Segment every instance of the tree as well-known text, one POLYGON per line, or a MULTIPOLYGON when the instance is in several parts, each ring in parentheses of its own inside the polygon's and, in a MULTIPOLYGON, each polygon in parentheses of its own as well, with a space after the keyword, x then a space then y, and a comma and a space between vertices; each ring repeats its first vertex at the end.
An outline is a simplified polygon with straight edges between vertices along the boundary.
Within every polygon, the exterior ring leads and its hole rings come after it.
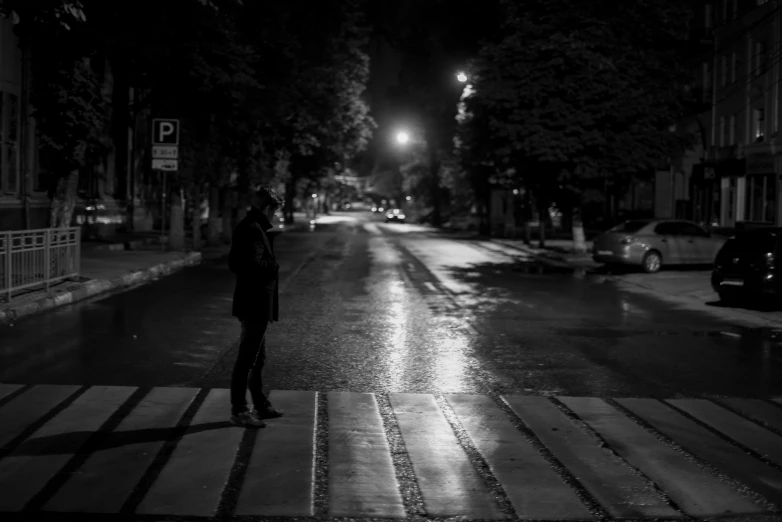
MULTIPOLYGON (((358 2, 350 0, 332 0, 315 4, 301 0, 285 3, 285 10, 277 13, 282 21, 276 25, 285 29, 285 38, 292 40, 290 58, 281 64, 275 64, 279 88, 267 89, 266 93, 274 95, 274 104, 268 105, 267 122, 272 123, 260 135, 271 151, 290 157, 290 169, 286 177, 286 211, 288 221, 292 221, 292 205, 296 187, 302 178, 320 178, 337 168, 344 169, 356 155, 365 148, 375 126, 363 96, 369 73, 369 60, 365 50, 367 43, 367 32, 363 25, 358 2)), ((260 69, 265 79, 268 74, 265 69, 260 69)))
POLYGON ((495 1, 477 3, 464 0, 417 2, 410 0, 401 0, 397 2, 373 2, 369 7, 376 30, 376 37, 388 41, 402 56, 402 68, 398 86, 391 94, 396 111, 414 121, 421 130, 427 146, 426 163, 428 170, 411 169, 420 176, 425 172, 425 182, 418 185, 426 191, 432 204, 431 221, 436 226, 440 226, 443 216, 441 206, 447 199, 443 193, 442 164, 450 162, 455 124, 456 106, 462 85, 456 81, 455 75, 478 49, 480 40, 494 30, 497 13, 495 1))
POLYGON ((514 169, 535 192, 543 209, 564 190, 571 196, 574 238, 577 250, 583 250, 583 229, 580 218, 580 197, 586 184, 597 179, 618 177, 623 178, 650 171, 666 159, 681 153, 688 144, 680 135, 670 132, 670 125, 682 116, 684 109, 684 88, 692 73, 683 66, 686 53, 686 26, 689 13, 676 0, 629 0, 620 4, 595 0, 528 0, 522 6, 503 0, 506 19, 500 39, 481 48, 473 73, 476 92, 467 102, 470 111, 488 113, 488 130, 493 138, 493 156, 514 169))

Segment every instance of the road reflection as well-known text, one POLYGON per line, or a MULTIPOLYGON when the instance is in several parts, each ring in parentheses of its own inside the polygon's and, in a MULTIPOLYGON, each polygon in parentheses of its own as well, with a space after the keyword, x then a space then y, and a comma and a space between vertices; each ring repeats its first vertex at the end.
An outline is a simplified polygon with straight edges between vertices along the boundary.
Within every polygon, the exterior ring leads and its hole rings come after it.
POLYGON ((466 335, 458 331, 451 331, 439 341, 436 350, 436 369, 434 375, 434 385, 442 393, 455 393, 470 387, 471 379, 469 373, 469 361, 466 354, 470 348, 470 340, 466 335))

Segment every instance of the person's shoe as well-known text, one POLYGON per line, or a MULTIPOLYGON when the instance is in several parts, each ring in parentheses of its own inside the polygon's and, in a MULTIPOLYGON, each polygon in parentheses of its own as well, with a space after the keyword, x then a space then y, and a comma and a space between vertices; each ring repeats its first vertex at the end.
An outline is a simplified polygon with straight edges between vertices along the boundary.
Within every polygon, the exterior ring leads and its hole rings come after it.
POLYGON ((277 410, 270 406, 266 408, 261 410, 253 409, 252 413, 259 419, 270 419, 282 417, 285 412, 281 410, 277 410))
POLYGON ((266 426, 262 419, 253 412, 246 411, 241 413, 231 416, 230 420, 232 424, 249 428, 263 428, 266 426))

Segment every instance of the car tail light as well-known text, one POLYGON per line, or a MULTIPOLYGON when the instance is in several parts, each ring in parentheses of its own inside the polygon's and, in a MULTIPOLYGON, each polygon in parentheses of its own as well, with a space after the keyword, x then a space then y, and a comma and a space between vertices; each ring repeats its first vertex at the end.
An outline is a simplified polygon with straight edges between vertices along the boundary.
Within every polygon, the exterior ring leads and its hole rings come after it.
POLYGON ((766 263, 768 267, 773 268, 774 268, 776 258, 775 253, 771 252, 767 252, 765 258, 766 256, 766 263))

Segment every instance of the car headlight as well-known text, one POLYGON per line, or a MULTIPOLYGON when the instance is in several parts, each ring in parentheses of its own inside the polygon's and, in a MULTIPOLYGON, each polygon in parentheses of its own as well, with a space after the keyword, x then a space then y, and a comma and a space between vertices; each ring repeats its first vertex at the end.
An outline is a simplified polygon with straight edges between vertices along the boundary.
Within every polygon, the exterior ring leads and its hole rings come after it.
POLYGON ((390 213, 388 213, 387 216, 389 218, 393 218, 394 216, 394 214, 390 213))
POLYGON ((405 217, 405 215, 403 214, 399 214, 398 217, 400 219, 404 219, 405 217))

